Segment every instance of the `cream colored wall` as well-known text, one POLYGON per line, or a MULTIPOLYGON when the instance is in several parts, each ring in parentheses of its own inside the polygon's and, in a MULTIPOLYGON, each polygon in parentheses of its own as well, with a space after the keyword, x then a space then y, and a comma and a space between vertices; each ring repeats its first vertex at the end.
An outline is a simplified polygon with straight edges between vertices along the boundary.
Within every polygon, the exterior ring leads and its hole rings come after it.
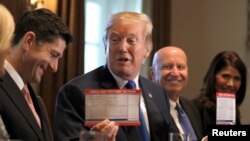
MULTIPOLYGON (((247 0, 176 0, 172 0, 172 4, 171 43, 179 46, 185 49, 188 55, 189 59, 189 83, 187 87, 184 92, 187 98, 191 99, 195 97, 199 92, 199 88, 201 87, 201 83, 210 62, 215 55, 217 53, 223 50, 233 50, 237 52, 245 62, 250 71, 250 49, 246 49, 247 25, 247 0)), ((248 108, 250 105, 250 91, 249 87, 248 88, 246 97, 242 106, 241 105, 242 122, 245 124, 250 124, 250 112, 248 108)), ((248 86, 249 86, 250 82, 248 78, 248 86)))

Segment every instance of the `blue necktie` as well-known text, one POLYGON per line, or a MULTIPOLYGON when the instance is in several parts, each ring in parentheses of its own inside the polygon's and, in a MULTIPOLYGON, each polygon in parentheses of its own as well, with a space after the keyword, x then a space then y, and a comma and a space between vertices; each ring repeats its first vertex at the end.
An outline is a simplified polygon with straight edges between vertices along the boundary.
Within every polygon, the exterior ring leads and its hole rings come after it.
POLYGON ((178 112, 179 121, 183 129, 186 134, 190 134, 192 140, 197 140, 196 134, 195 133, 190 122, 190 121, 187 116, 183 109, 181 108, 179 104, 176 104, 176 109, 178 112))
MULTIPOLYGON (((141 124, 138 129, 139 131, 141 141, 150 141, 149 134, 147 130, 147 129, 144 117, 142 112, 140 108, 139 113, 139 119, 141 124)), ((126 85, 125 87, 129 89, 136 89, 136 85, 134 81, 130 80, 129 80, 126 85)))

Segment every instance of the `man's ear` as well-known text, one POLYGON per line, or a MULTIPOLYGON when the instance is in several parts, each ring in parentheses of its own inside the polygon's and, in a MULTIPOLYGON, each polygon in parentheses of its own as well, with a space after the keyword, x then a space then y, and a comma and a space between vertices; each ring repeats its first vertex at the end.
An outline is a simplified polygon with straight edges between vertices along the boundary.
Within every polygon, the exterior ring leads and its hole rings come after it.
POLYGON ((151 51, 148 49, 146 49, 144 57, 147 58, 150 54, 151 51))
POLYGON ((36 39, 35 34, 34 32, 30 31, 26 33, 25 34, 23 37, 23 47, 26 51, 27 50, 34 44, 36 39))

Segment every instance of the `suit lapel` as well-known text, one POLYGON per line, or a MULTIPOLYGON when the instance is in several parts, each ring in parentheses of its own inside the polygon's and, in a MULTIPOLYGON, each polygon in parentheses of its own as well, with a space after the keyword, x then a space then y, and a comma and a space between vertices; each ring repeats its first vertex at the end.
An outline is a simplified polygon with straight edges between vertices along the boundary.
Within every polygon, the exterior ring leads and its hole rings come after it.
POLYGON ((27 103, 26 102, 25 98, 24 98, 22 93, 18 87, 7 72, 6 73, 2 78, 3 82, 2 85, 5 90, 6 90, 7 94, 10 98, 16 107, 26 120, 29 125, 33 130, 36 135, 39 136, 40 139, 44 138, 43 137, 41 130, 34 117, 33 114, 30 109, 27 103))
POLYGON ((195 117, 195 113, 192 112, 193 110, 190 104, 186 102, 186 100, 180 97, 180 101, 181 105, 184 105, 182 106, 188 117, 192 125, 197 137, 199 137, 199 133, 196 132, 200 130, 199 128, 198 128, 195 120, 199 120, 195 117))
POLYGON ((104 67, 100 68, 98 73, 97 74, 99 79, 100 77, 100 82, 101 88, 110 89, 119 88, 114 78, 108 69, 107 66, 102 66, 104 67))
MULTIPOLYGON (((144 99, 146 99, 149 103, 150 101, 150 106, 146 108, 152 108, 151 104, 152 105, 153 105, 157 106, 153 108, 156 108, 154 109, 161 113, 163 117, 166 122, 166 123, 170 123, 170 117, 168 113, 170 109, 166 109, 170 107, 167 102, 168 98, 166 97, 167 95, 168 94, 164 93, 165 95, 159 96, 154 97, 154 95, 148 88, 150 87, 148 86, 144 83, 147 80, 142 80, 146 78, 140 77, 139 80, 141 86, 143 91, 144 99)), ((162 91, 164 92, 164 90, 161 86, 162 91)))
POLYGON ((37 97, 37 101, 38 109, 41 111, 38 113, 41 121, 41 125, 43 129, 43 132, 45 140, 48 141, 52 140, 53 137, 52 136, 51 125, 50 127, 49 119, 47 113, 46 108, 41 98, 42 97, 37 97), (42 110, 43 109, 45 110, 42 110))
POLYGON ((172 116, 171 117, 171 122, 173 123, 172 127, 173 127, 171 132, 176 133, 180 133, 179 129, 176 124, 172 116))
POLYGON ((41 128, 39 126, 35 118, 34 117, 32 112, 30 110, 29 114, 30 112, 32 115, 30 119, 29 120, 31 124, 32 127, 36 133, 40 138, 44 138, 44 136, 41 131, 42 131, 42 129, 40 129, 45 127, 43 126, 45 121, 44 120, 43 118, 44 116, 41 110, 42 110, 43 106, 42 108, 40 103, 39 105, 39 100, 38 102, 39 99, 34 92, 31 86, 28 83, 28 89, 29 89, 32 100, 37 113, 40 118, 41 124, 41 128))
POLYGON ((152 127, 155 125, 154 121, 156 120, 154 119, 156 115, 154 116, 149 115, 151 114, 155 114, 155 111, 157 111, 157 109, 152 99, 153 99, 153 95, 152 95, 151 91, 148 90, 148 88, 144 82, 144 81, 141 80, 141 77, 139 77, 139 84, 141 88, 142 92, 142 95, 144 99, 145 106, 147 110, 147 114, 149 126, 151 138, 152 140, 153 132, 155 131, 152 131, 152 127))

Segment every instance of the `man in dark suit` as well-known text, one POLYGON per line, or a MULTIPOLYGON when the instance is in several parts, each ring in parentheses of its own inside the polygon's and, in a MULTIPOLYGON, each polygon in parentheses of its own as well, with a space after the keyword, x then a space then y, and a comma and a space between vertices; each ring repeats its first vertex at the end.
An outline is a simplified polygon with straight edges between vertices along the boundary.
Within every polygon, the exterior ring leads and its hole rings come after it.
POLYGON ((169 108, 168 96, 165 92, 163 88, 155 84, 151 81, 139 75, 143 63, 150 53, 152 49, 152 23, 147 15, 134 12, 120 12, 111 16, 106 28, 106 31, 104 37, 104 42, 107 64, 96 69, 86 74, 77 77, 67 83, 61 88, 57 99, 55 115, 55 130, 56 140, 59 141, 67 140, 79 137, 80 131, 93 129, 92 130, 100 132, 107 135, 109 141, 140 141, 141 136, 137 131, 137 126, 119 126, 111 119, 106 119, 91 127, 84 126, 85 116, 85 95, 82 90, 89 89, 123 89, 129 80, 133 80, 136 85, 136 89, 141 89, 140 106, 144 115, 147 128, 146 131, 149 135, 151 141, 162 141, 167 140, 167 136, 169 131, 171 118, 169 108))
POLYGON ((174 124, 174 132, 186 133, 191 135, 192 140, 201 140, 203 136, 202 126, 201 119, 197 110, 190 101, 181 96, 180 96, 182 91, 185 87, 187 83, 188 79, 188 66, 186 53, 180 48, 173 46, 168 46, 162 48, 155 53, 153 60, 152 66, 150 69, 150 76, 153 81, 158 84, 162 85, 169 94, 170 110, 172 117, 172 121, 174 124), (183 109, 186 114, 191 125, 191 131, 186 131, 185 127, 183 127, 177 107, 178 104, 183 109), (192 131, 195 133, 192 135, 192 131))
POLYGON ((4 62, 5 74, 0 79, 0 113, 8 133, 11 139, 19 139, 25 141, 52 141, 53 139, 50 126, 45 107, 41 98, 35 94, 31 87, 30 83, 39 83, 45 71, 48 69, 52 72, 56 72, 57 70, 59 57, 62 57, 64 51, 68 43, 72 41, 72 38, 66 25, 54 13, 47 9, 39 9, 27 12, 17 21, 12 42, 12 47, 4 62))

